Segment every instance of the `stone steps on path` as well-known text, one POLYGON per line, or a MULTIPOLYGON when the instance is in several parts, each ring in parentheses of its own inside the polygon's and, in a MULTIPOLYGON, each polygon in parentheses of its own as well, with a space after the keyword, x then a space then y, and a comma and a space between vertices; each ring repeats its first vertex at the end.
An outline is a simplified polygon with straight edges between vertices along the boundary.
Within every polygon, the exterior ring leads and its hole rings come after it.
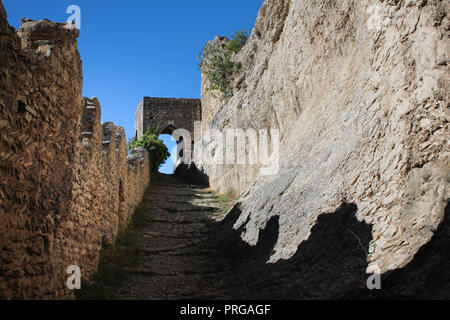
POLYGON ((114 295, 119 299, 225 299, 228 295, 225 283, 227 283, 226 264, 223 260, 222 255, 215 245, 214 230, 215 218, 220 210, 213 195, 195 186, 190 185, 172 176, 161 175, 157 181, 153 182, 151 189, 145 196, 143 205, 147 213, 145 224, 139 232, 139 244, 137 250, 137 260, 136 264, 126 269, 128 279, 127 284, 122 287, 114 288, 114 295))

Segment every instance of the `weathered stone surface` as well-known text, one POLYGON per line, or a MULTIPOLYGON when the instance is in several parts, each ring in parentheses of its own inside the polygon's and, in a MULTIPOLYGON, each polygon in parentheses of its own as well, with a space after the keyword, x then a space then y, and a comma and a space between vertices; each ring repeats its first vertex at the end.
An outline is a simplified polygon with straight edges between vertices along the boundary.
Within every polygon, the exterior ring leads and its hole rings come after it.
POLYGON ((103 236, 110 241, 114 240, 119 230, 127 224, 134 209, 141 199, 149 179, 148 156, 142 149, 132 168, 128 167, 127 151, 123 129, 112 125, 109 135, 104 136, 100 120, 100 105, 97 99, 81 99, 82 77, 80 56, 77 49, 78 30, 67 29, 65 24, 51 22, 47 20, 34 21, 26 19, 16 33, 8 24, 3 6, 0 1, 0 222, 0 299, 57 299, 74 297, 66 288, 67 266, 77 265, 81 268, 83 280, 87 279, 96 271, 103 236), (110 138, 110 146, 104 146, 103 141, 110 138))
MULTIPOLYGON (((208 129, 214 116, 220 109, 223 103, 222 98, 222 94, 216 90, 217 91, 212 92, 208 90, 210 85, 206 77, 202 72, 201 77, 201 100, 202 104, 201 109, 202 119, 202 129, 203 131, 208 129)), ((208 42, 208 46, 213 50, 223 50, 229 40, 227 37, 218 36, 213 40, 208 42)))
MULTIPOLYGON (((368 270, 378 265, 382 273, 404 267, 410 263, 420 248, 428 243, 443 219, 449 196, 449 56, 449 6, 447 1, 294 1, 266 0, 261 9, 250 39, 236 58, 243 64, 240 74, 236 75, 234 96, 223 104, 202 91, 202 109, 217 110, 209 126, 216 129, 235 128, 278 128, 281 132, 280 170, 278 176, 258 177, 258 166, 218 166, 204 165, 197 159, 197 166, 209 176, 211 187, 226 191, 230 186, 241 193, 240 204, 241 213, 233 227, 242 231, 241 238, 250 245, 256 245, 268 222, 276 218, 279 224, 273 252, 267 258, 271 263, 291 259, 309 238, 316 238, 312 231, 323 214, 337 212, 345 204, 356 204, 356 218, 372 227, 367 259, 368 270)), ((336 282, 322 288, 325 293, 336 282)), ((312 267, 305 262, 299 268, 312 267)), ((318 243, 317 250, 327 250, 318 243)), ((339 284, 338 291, 345 288, 345 284, 339 284)))
POLYGON ((76 180, 73 165, 76 161, 76 147, 79 136, 79 116, 81 112, 81 91, 82 83, 81 62, 77 49, 76 32, 64 29, 64 25, 50 22, 45 20, 29 22, 22 26, 16 35, 15 30, 8 25, 3 7, 0 2, 0 117, 2 124, 0 135, 0 234, 1 285, 0 298, 60 297, 63 293, 57 283, 57 259, 53 253, 57 246, 54 236, 56 232, 66 221, 72 194, 72 181, 76 180), (50 36, 46 48, 52 48, 44 53, 43 45, 39 44, 46 33, 50 36))
POLYGON ((194 136, 194 122, 201 120, 201 99, 171 98, 156 98, 144 97, 138 106, 135 115, 135 136, 139 139, 149 127, 160 128, 163 134, 172 134, 172 131, 176 129, 185 129, 189 131, 192 137, 194 136))

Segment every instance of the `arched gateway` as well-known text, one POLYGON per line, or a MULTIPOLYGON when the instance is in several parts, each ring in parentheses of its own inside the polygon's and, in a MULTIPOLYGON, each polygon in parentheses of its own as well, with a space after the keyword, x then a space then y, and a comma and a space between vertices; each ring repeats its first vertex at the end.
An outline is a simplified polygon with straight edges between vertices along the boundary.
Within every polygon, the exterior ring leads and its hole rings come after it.
POLYGON ((144 97, 139 104, 135 114, 135 125, 136 137, 138 138, 142 137, 146 130, 151 127, 157 127, 161 129, 161 134, 171 134, 176 129, 185 129, 189 131, 192 137, 194 137, 194 121, 201 121, 201 99, 158 98, 144 97))
MULTIPOLYGON (((194 125, 196 121, 202 121, 201 99, 195 99, 158 98, 144 97, 139 104, 135 114, 135 136, 138 138, 142 137, 146 130, 151 127, 157 127, 161 129, 160 134, 167 134, 172 135, 176 129, 184 129, 190 132, 191 138, 191 151, 193 151, 193 146, 195 137, 194 132, 194 125)), ((204 173, 199 171, 193 163, 189 164, 181 164, 177 161, 175 174, 184 179, 194 184, 209 186, 209 179, 204 173)), ((178 158, 183 157, 185 141, 181 137, 177 139, 178 147, 178 158)))

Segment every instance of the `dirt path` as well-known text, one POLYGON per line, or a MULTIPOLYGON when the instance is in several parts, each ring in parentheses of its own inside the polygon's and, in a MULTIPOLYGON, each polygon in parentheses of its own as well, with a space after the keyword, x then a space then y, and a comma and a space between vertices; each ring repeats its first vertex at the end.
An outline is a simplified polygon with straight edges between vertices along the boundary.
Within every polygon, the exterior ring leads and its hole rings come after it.
POLYGON ((140 230, 137 263, 132 267, 126 270, 129 277, 128 281, 116 290, 114 295, 119 299, 224 299, 228 297, 226 286, 227 281, 226 264, 223 254, 216 247, 214 237, 214 223, 220 214, 220 209, 215 203, 213 195, 168 175, 161 175, 144 199, 144 205, 148 213, 144 227, 140 230))

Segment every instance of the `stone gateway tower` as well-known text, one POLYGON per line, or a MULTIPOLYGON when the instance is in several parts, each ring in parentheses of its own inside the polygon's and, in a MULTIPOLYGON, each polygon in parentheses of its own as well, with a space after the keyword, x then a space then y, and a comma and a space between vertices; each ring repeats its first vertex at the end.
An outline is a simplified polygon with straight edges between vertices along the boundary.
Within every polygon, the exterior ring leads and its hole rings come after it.
POLYGON ((192 137, 194 133, 194 121, 201 121, 201 99, 169 98, 158 98, 144 97, 138 105, 135 115, 135 136, 138 138, 142 137, 146 130, 151 127, 159 127, 161 130, 161 134, 171 134, 176 129, 187 129, 191 134, 192 137))

